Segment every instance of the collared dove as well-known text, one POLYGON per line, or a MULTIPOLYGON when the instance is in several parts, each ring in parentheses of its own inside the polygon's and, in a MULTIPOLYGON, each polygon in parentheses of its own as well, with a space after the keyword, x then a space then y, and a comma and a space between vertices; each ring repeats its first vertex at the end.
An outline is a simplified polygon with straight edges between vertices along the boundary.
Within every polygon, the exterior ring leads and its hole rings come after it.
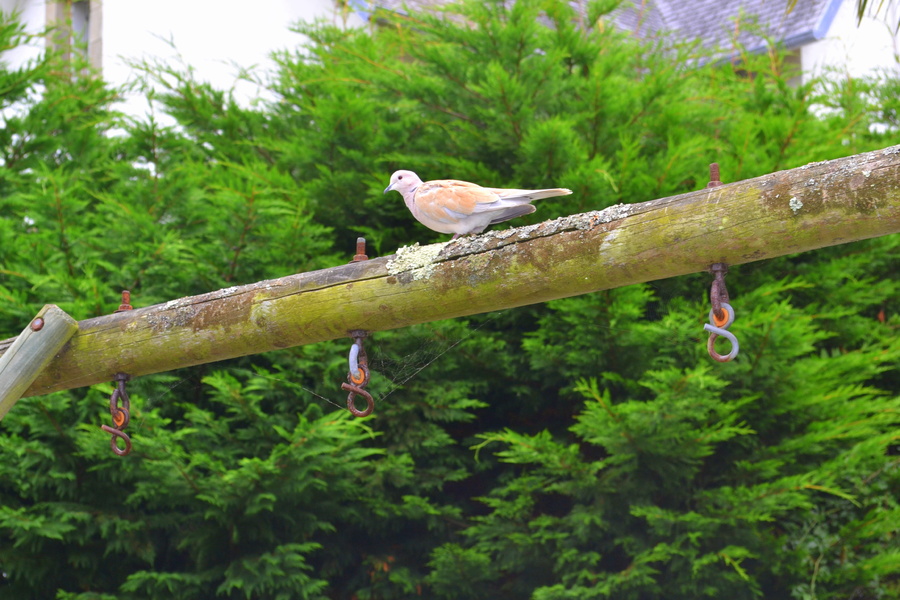
POLYGON ((418 221, 430 229, 442 233, 453 233, 453 239, 465 234, 482 232, 487 226, 532 213, 537 209, 529 203, 534 200, 571 194, 571 190, 562 188, 534 190, 487 188, 468 182, 455 180, 438 180, 423 182, 415 172, 400 169, 392 174, 389 185, 383 192, 396 191, 401 194, 407 207, 418 221))

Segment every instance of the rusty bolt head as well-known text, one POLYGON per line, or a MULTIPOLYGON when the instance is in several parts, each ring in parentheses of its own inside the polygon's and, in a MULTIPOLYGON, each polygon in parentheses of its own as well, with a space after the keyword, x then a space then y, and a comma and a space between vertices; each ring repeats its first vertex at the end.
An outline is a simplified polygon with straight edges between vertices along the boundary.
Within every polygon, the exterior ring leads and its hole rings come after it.
POLYGON ((368 256, 366 254, 366 240, 362 237, 357 238, 356 253, 351 262, 356 262, 368 260, 368 256))
POLYGON ((44 321, 43 318, 38 317, 31 322, 30 327, 33 331, 38 331, 42 329, 44 325, 44 321))
POLYGON ((130 291, 124 290, 122 293, 122 303, 115 312, 120 312, 130 310, 134 309, 133 308, 130 303, 130 291))
POLYGON ((713 163, 709 165, 710 175, 710 181, 706 187, 709 188, 718 187, 724 184, 720 181, 720 174, 719 167, 718 163, 713 163))

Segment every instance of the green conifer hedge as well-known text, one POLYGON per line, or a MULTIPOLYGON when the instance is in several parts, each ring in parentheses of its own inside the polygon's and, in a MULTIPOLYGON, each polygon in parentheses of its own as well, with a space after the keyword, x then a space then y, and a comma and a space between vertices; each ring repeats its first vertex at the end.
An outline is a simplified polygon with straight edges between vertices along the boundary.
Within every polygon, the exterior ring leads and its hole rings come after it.
MULTIPOLYGON (((131 380, 133 454, 115 457, 99 425, 109 422, 108 385, 22 399, 0 424, 0 598, 9 599, 495 599, 900 598, 900 506, 897 235, 731 269, 728 280, 742 351, 735 363, 715 364, 706 354, 709 275, 681 277, 508 311, 375 334, 368 340, 375 416, 356 421, 342 408, 348 339, 131 380)), ((349 30, 323 23, 298 26, 298 48, 279 51, 277 71, 264 83, 275 99, 247 107, 178 66, 143 63, 154 113, 138 120, 115 113, 116 91, 82 68, 49 55, 18 69, 0 67, 0 337, 15 336, 44 303, 53 302, 79 320, 114 311, 125 288, 138 306, 348 261, 358 234, 370 240, 369 255, 390 254, 400 245, 445 239, 414 222, 398 198, 381 194, 393 169, 414 169, 425 179, 453 177, 500 187, 569 186, 574 195, 540 202, 537 212, 513 225, 698 189, 706 184, 708 163, 719 162, 727 182, 897 143, 895 80, 814 80, 795 87, 783 50, 712 62, 695 46, 637 40, 609 25, 603 1, 572 5, 561 0, 467 1, 437 12, 377 13, 371 27, 349 30)), ((4 14, 0 48, 25 43, 24 30, 4 14)))

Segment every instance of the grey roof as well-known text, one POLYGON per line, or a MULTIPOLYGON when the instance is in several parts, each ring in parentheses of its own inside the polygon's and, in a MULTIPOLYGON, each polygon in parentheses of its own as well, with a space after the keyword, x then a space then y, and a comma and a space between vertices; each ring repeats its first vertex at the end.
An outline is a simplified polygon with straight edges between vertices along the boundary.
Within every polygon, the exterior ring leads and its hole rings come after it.
MULTIPOLYGON (((843 0, 799 0, 791 12, 786 14, 787 0, 632 0, 624 2, 608 17, 617 27, 643 38, 652 38, 669 33, 682 40, 700 40, 703 45, 711 49, 728 51, 734 47, 734 34, 738 34, 737 41, 749 51, 759 51, 765 47, 765 35, 791 49, 825 37, 843 0), (757 33, 750 33, 747 26, 754 21, 758 24, 757 33)), ((366 19, 376 7, 405 13, 406 7, 422 10, 446 4, 448 0, 350 0, 351 5, 366 19)), ((583 11, 587 0, 573 0, 570 4, 583 11)))
POLYGON ((703 45, 711 49, 727 50, 733 48, 736 34, 738 42, 750 51, 761 50, 766 44, 765 35, 791 49, 825 37, 843 0, 799 0, 791 12, 786 12, 787 0, 634 0, 615 10, 611 16, 614 23, 623 30, 635 32, 642 38, 655 37, 664 33, 670 33, 683 40, 700 40, 703 45), (753 22, 758 25, 754 32, 753 22))

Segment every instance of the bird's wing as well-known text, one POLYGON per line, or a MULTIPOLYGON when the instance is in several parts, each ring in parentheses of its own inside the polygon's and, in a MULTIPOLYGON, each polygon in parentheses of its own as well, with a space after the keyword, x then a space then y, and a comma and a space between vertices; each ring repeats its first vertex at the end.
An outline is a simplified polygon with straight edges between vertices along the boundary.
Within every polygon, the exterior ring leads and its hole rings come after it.
POLYGON ((415 193, 415 202, 418 210, 432 220, 444 223, 456 223, 470 215, 490 210, 490 205, 501 200, 496 191, 487 189, 472 183, 454 180, 434 180, 419 185, 415 193))

